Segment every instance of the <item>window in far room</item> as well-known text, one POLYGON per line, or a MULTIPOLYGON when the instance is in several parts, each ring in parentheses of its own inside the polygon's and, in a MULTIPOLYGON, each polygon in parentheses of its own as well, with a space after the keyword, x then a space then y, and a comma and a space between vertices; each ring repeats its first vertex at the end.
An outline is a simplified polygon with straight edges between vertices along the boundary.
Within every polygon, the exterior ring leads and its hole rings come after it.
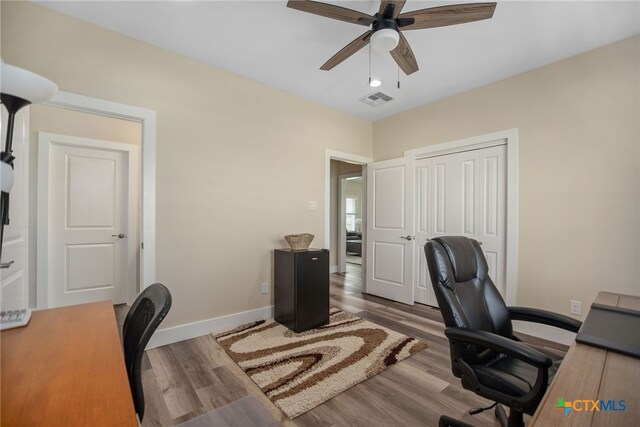
POLYGON ((357 210, 356 207, 357 203, 357 199, 353 198, 346 198, 346 204, 345 208, 346 218, 346 230, 350 232, 356 231, 356 214, 357 210))

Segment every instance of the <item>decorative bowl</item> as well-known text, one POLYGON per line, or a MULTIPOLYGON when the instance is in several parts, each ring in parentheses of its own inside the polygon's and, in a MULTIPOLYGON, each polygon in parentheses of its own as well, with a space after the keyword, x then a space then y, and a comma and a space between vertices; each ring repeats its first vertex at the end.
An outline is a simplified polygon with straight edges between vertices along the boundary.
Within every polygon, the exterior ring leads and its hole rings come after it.
POLYGON ((304 250, 308 249, 311 243, 314 238, 314 234, 304 233, 299 234, 295 234, 283 236, 289 245, 293 250, 304 250))

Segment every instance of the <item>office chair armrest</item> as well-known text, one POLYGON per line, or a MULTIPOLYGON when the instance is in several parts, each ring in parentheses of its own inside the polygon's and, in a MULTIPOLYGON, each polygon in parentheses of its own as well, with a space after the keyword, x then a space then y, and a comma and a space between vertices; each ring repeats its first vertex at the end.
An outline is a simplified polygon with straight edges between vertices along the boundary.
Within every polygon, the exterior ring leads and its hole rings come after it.
POLYGON ((552 360, 541 352, 522 343, 499 335, 483 331, 466 328, 454 327, 446 327, 445 334, 450 340, 459 341, 468 344, 478 345, 516 358, 522 361, 538 368, 549 368, 552 364, 552 360))
POLYGON ((527 307, 520 307, 512 306, 508 308, 512 320, 516 320, 539 323, 560 328, 569 331, 577 333, 581 326, 582 322, 561 314, 539 309, 527 307))

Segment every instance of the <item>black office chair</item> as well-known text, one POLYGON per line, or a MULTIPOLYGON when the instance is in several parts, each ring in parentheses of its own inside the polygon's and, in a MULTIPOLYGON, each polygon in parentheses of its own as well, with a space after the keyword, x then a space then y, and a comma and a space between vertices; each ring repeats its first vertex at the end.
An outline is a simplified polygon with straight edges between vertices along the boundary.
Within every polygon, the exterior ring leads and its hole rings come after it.
POLYGON ((155 283, 145 289, 135 301, 126 316, 123 327, 123 341, 125 362, 136 412, 140 421, 143 421, 145 405, 141 374, 141 363, 145 348, 154 332, 168 313, 172 303, 172 298, 168 289, 162 283, 155 283))
MULTIPOLYGON (((537 407, 562 360, 560 356, 546 350, 523 343, 513 335, 511 320, 529 321, 557 327, 577 333, 582 323, 569 317, 538 309, 521 307, 507 307, 488 274, 487 262, 477 241, 459 236, 433 238, 424 246, 433 287, 446 326, 445 333, 450 343, 453 375, 461 379, 463 387, 496 402, 496 415, 503 426, 518 427, 523 426, 523 414, 533 414, 537 407), (508 419, 500 404, 510 407, 508 419)), ((480 412, 489 407, 470 410, 471 414, 480 412)))

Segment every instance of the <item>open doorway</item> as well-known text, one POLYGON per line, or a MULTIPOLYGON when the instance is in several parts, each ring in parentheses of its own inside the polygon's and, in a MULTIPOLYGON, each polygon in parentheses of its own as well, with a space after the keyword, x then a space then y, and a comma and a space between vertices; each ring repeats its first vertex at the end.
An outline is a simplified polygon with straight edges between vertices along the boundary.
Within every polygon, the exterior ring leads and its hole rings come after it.
POLYGON ((363 195, 362 176, 362 171, 339 176, 339 189, 338 196, 339 212, 338 220, 339 228, 338 232, 339 240, 338 256, 339 272, 346 272, 346 264, 355 264, 361 266, 362 262, 363 235, 362 228, 363 221, 362 216, 363 195))
POLYGON ((366 292, 367 285, 362 273, 366 267, 366 206, 366 172, 367 164, 372 162, 372 158, 326 149, 325 154, 325 224, 324 247, 330 249, 330 270, 332 275, 339 275, 343 277, 332 277, 332 283, 343 283, 345 287, 354 288, 362 292, 366 292), (344 247, 346 256, 346 231, 342 234, 337 220, 342 217, 339 213, 339 175, 359 173, 362 179, 361 220, 361 260, 362 265, 345 263, 345 270, 342 274, 338 272, 340 268, 338 248, 342 246, 340 239, 344 234, 344 247))
POLYGON ((362 262, 365 245, 363 232, 364 228, 363 219, 364 202, 363 187, 363 165, 332 159, 330 167, 331 173, 330 222, 330 256, 331 272, 344 276, 344 285, 353 288, 362 289, 362 262))

